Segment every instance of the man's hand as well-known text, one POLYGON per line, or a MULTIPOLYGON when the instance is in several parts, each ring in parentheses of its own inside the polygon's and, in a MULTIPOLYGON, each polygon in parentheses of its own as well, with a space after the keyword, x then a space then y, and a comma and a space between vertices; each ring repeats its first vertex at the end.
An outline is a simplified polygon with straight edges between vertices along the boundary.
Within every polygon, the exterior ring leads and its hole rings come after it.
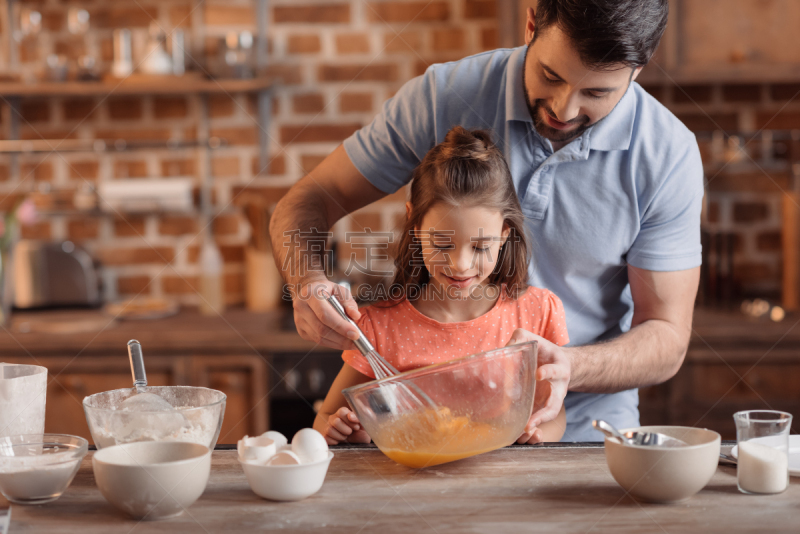
POLYGON ((568 390, 571 373, 571 362, 565 350, 549 341, 524 329, 516 329, 506 346, 534 340, 538 341, 538 366, 536 374, 537 382, 534 403, 534 411, 517 443, 529 443, 534 444, 542 441, 542 437, 538 427, 543 423, 555 420, 559 413, 568 390))
POLYGON ((298 291, 292 295, 295 322, 298 332, 303 339, 309 340, 331 348, 346 350, 355 348, 351 340, 358 339, 358 333, 354 327, 341 317, 326 299, 326 295, 334 294, 344 308, 350 318, 356 321, 361 317, 357 304, 346 287, 333 283, 323 276, 308 282, 301 283, 298 291))

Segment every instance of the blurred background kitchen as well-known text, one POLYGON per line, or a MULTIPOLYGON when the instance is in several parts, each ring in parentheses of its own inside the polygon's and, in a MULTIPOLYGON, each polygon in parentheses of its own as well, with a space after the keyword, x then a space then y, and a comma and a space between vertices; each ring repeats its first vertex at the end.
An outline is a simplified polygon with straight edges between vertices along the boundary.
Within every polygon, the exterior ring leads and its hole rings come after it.
MULTIPOLYGON (((0 9, 0 189, 2 274, 0 360, 48 366, 47 431, 89 436, 80 401, 88 394, 132 385, 124 343, 132 337, 141 340, 151 385, 183 384, 213 387, 229 395, 220 444, 272 428, 288 434, 309 425, 341 363, 338 353, 301 340, 296 333, 267 238, 270 210, 288 188, 374 115, 401 85, 433 64, 521 43, 525 9, 534 0, 276 0, 200 1, 1 0, 0 9)), ((795 0, 673 0, 668 29, 654 61, 638 78, 642 85, 697 133, 706 168, 706 207, 703 217, 704 264, 693 339, 685 365, 673 381, 641 391, 642 423, 701 425, 733 438, 732 412, 762 406, 796 412, 800 404, 800 179, 800 3, 795 0)), ((404 216, 404 189, 338 223, 327 246, 331 277, 354 286, 379 283, 380 276, 363 270, 372 237, 355 233, 393 231, 404 216)), ((378 259, 370 267, 384 270, 389 263, 378 259)))

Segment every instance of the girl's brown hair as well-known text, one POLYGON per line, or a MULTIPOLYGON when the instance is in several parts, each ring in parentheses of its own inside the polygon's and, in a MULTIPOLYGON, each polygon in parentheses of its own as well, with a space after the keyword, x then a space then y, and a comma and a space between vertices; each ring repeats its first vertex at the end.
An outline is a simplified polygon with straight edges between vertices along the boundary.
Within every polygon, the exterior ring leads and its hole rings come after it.
POLYGON ((430 150, 413 172, 410 196, 411 210, 405 221, 395 253, 396 272, 392 284, 393 289, 401 288, 406 296, 416 293, 429 281, 430 275, 422 260, 421 244, 415 228, 421 228, 423 216, 436 204, 443 203, 452 207, 481 207, 500 212, 509 231, 508 238, 500 250, 497 263, 487 283, 503 288, 509 297, 515 298, 527 287, 529 244, 525 230, 524 218, 509 170, 502 153, 493 143, 489 132, 482 130, 469 130, 457 125, 447 133, 444 141, 430 150))

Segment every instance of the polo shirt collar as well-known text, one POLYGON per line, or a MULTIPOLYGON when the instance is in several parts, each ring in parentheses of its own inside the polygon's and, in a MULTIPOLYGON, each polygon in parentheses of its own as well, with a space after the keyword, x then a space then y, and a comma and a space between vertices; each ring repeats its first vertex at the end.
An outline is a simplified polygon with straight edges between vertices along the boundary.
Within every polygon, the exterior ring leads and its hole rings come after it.
POLYGON ((620 101, 610 114, 597 124, 591 127, 586 133, 589 137, 589 148, 593 150, 605 151, 620 150, 628 150, 630 147, 636 114, 636 95, 632 85, 636 82, 631 83, 620 101))
POLYGON ((523 86, 523 72, 527 46, 523 46, 515 49, 509 58, 506 68, 506 77, 505 100, 506 121, 520 121, 533 123, 530 113, 528 109, 523 86))
MULTIPOLYGON (((603 151, 620 150, 626 150, 630 147, 636 112, 636 97, 632 82, 619 102, 612 112, 599 123, 592 127, 583 135, 589 138, 588 146, 582 146, 581 152, 587 149, 603 151)), ((506 121, 521 121, 533 124, 527 105, 523 84, 523 72, 526 54, 528 46, 522 46, 515 49, 509 58, 506 68, 505 108, 506 114, 506 121)))

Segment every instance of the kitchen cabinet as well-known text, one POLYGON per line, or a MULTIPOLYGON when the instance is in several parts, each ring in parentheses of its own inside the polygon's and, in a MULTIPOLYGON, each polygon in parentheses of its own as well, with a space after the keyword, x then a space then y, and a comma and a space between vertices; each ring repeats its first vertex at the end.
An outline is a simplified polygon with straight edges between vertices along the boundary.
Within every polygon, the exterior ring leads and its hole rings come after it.
POLYGON ((775 323, 766 319, 756 320, 748 318, 737 311, 726 312, 700 309, 695 312, 694 331, 684 363, 675 377, 661 385, 640 389, 640 411, 642 424, 663 424, 704 427, 719 432, 724 439, 735 439, 734 413, 741 410, 762 409, 780 410, 800 415, 800 329, 797 315, 789 315, 783 322, 775 323))
POLYGON ((641 79, 649 81, 653 79, 698 82, 750 81, 760 83, 775 81, 796 80, 800 73, 800 49, 797 45, 796 29, 800 24, 800 3, 794 0, 670 0, 670 21, 653 63, 646 68, 641 79))
MULTIPOLYGON (((268 421, 265 382, 266 374, 264 361, 256 355, 226 355, 222 356, 163 356, 146 358, 148 386, 188 385, 221 390, 227 396, 225 413, 219 443, 234 443, 246 434, 257 435, 267 430, 268 421)), ((48 380, 45 423, 45 432, 79 435, 91 440, 82 405, 83 398, 96 393, 115 389, 130 388, 132 381, 130 368, 126 358, 80 357, 74 360, 64 357, 44 357, 34 362, 24 358, 5 358, 8 363, 34 363, 48 368, 48 380)))
POLYGON ((202 386, 225 392, 227 396, 225 417, 219 439, 219 443, 235 443, 245 435, 259 435, 268 429, 268 398, 264 380, 267 375, 265 362, 258 356, 245 354, 219 357, 207 357, 197 356, 192 358, 192 385, 202 386))
POLYGON ((302 428, 312 426, 318 409, 342 366, 341 351, 324 349, 312 353, 278 352, 271 355, 271 372, 269 381, 270 401, 270 423, 272 427, 289 437, 302 428))
POLYGON ((274 395, 284 403, 284 432, 311 425, 314 416, 313 401, 323 398, 341 364, 340 354, 301 339, 296 332, 282 330, 283 312, 253 313, 242 310, 229 310, 222 317, 205 317, 194 311, 183 311, 176 316, 154 321, 113 322, 101 332, 87 331, 56 334, 26 331, 45 321, 50 325, 60 314, 73 321, 79 316, 100 315, 95 311, 27 312, 15 315, 9 328, 0 334, 0 361, 40 365, 48 368, 48 385, 46 407, 46 431, 90 437, 81 402, 85 396, 113 389, 131 388, 132 380, 126 349, 127 340, 137 338, 143 347, 149 385, 192 385, 220 390, 227 395, 226 410, 218 443, 234 443, 244 435, 259 435, 270 428, 270 398, 274 395), (297 373, 297 389, 287 389, 283 381, 289 371, 297 373), (300 416, 290 410, 301 404, 306 408, 300 416))
MULTIPOLYGON (((800 77, 800 48, 797 44, 796 28, 800 27, 800 3, 796 0, 669 0, 670 10, 668 26, 651 64, 646 67, 638 78, 639 83, 689 83, 751 82, 756 83, 795 81, 800 77)), ((504 27, 512 27, 513 31, 506 32, 504 46, 518 46, 524 43, 525 14, 528 7, 535 7, 537 0, 500 0, 499 21, 504 27)))

